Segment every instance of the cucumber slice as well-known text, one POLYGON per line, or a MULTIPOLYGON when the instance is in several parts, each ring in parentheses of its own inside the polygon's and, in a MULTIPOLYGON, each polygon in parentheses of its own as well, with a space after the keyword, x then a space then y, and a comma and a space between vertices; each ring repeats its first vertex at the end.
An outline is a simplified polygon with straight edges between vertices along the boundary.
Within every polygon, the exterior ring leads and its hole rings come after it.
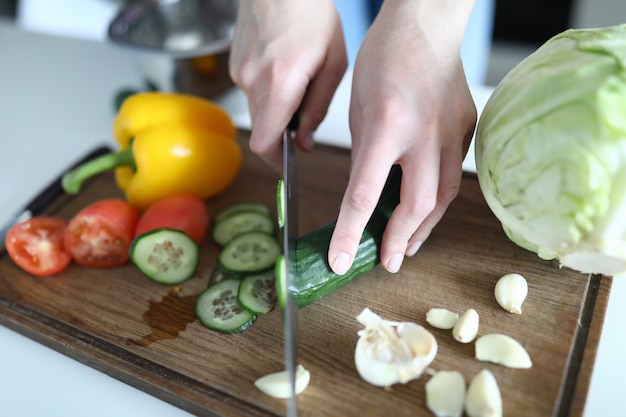
POLYGON ((235 333, 240 332, 250 327, 256 319, 255 315, 242 307, 237 301, 237 296, 241 281, 237 279, 226 279, 211 285, 204 291, 199 296, 196 302, 195 314, 202 325, 209 329, 224 333, 235 333))
POLYGON ((264 272, 270 269, 274 266, 277 257, 282 251, 281 245, 275 237, 262 232, 249 232, 240 235, 231 240, 221 251, 218 258, 218 265, 224 272, 240 275, 246 275, 264 272))
POLYGON ((230 216, 230 215, 244 211, 251 212, 249 211, 256 212, 267 215, 269 217, 271 217, 271 210, 269 206, 263 203, 253 202, 245 202, 231 205, 223 209, 219 212, 213 217, 213 224, 218 223, 230 216))
POLYGON ((265 314, 272 310, 276 300, 275 296, 274 271, 270 270, 264 273, 246 276, 241 282, 238 295, 238 302, 245 308, 255 314, 265 314))
POLYGON ((142 273, 155 282, 166 285, 178 285, 192 277, 197 269, 199 257, 199 248, 196 242, 184 232, 175 229, 161 228, 144 233, 136 237, 131 244, 129 256, 132 262, 142 273))
POLYGON ((215 242, 223 246, 235 237, 243 233, 255 231, 270 234, 274 233, 274 222, 272 218, 265 214, 252 211, 244 211, 232 214, 221 221, 214 225, 212 236, 215 242))
POLYGON ((280 231, 282 231, 284 227, 285 211, 286 199, 284 178, 279 178, 277 185, 277 223, 280 231))

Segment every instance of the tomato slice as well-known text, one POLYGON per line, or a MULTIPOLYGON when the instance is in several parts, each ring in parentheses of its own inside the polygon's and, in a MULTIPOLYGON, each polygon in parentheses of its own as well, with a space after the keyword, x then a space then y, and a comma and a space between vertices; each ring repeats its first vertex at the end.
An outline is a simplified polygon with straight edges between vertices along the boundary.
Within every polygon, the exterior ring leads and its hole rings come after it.
POLYGON ((80 211, 71 219, 66 230, 64 241, 66 249, 77 263, 91 267, 110 267, 122 265, 128 261, 130 245, 134 236, 134 232, 139 216, 137 210, 127 202, 121 199, 112 198, 100 200, 91 204, 80 211))
POLYGON ((34 276, 45 277, 58 273, 65 269, 71 262, 71 257, 64 248, 64 235, 68 222, 61 218, 49 216, 37 216, 16 225, 9 230, 5 240, 5 247, 12 260, 21 268, 34 276))
POLYGON ((160 228, 168 228, 183 231, 197 243, 201 244, 209 225, 209 219, 205 202, 201 199, 195 196, 187 194, 180 194, 164 198, 153 204, 141 215, 135 231, 135 236, 160 228))

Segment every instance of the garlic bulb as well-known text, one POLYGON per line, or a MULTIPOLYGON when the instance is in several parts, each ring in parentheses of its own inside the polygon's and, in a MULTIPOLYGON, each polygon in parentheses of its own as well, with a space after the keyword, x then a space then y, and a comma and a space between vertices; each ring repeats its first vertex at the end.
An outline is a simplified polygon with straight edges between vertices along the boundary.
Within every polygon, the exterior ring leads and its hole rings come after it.
POLYGON ((357 320, 366 327, 358 333, 360 337, 357 343, 355 353, 355 365, 361 377, 367 382, 373 385, 387 387, 397 383, 406 383, 420 377, 425 370, 435 358, 437 351, 437 343, 435 337, 423 327, 417 324, 408 322, 395 322, 384 320, 367 308, 358 315, 357 320))

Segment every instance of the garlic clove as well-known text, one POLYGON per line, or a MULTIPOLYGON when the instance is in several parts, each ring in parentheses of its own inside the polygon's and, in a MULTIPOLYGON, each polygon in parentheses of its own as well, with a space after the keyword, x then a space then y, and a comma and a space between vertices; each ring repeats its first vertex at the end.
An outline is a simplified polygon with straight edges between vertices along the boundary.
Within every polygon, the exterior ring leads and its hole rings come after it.
POLYGON ((366 308, 356 319, 366 327, 360 331, 355 351, 355 365, 360 376, 367 382, 373 385, 387 387, 397 383, 406 383, 412 380, 419 378, 434 359, 437 352, 437 342, 433 335, 420 325, 408 322, 395 322, 384 320, 370 310, 366 308))
POLYGON ((425 385, 427 407, 438 417, 461 417, 463 413, 464 401, 466 390, 466 384, 463 375, 457 371, 437 371, 425 385))
POLYGON ((532 367, 532 362, 530 356, 522 345, 515 339, 507 335, 494 333, 482 336, 478 338, 475 344, 475 356, 477 360, 492 362, 506 367, 520 369, 527 369, 532 367))
MULTIPOLYGON (((255 381, 255 386, 264 393, 275 398, 286 399, 291 396, 291 390, 288 372, 286 370, 263 376, 255 381)), ((310 372, 301 365, 298 365, 296 369, 295 390, 295 394, 298 395, 304 391, 310 382, 310 372)))
POLYGON ((528 285, 526 280, 522 275, 513 273, 502 276, 496 283, 494 290, 494 294, 497 302, 503 309, 511 313, 518 314, 522 314, 522 306, 528 294, 528 285))
POLYGON ((478 334, 479 326, 479 316, 475 309, 469 309, 464 312, 455 324, 452 330, 453 336, 458 342, 465 343, 469 343, 473 341, 478 334))
POLYGON ((426 317, 426 321, 432 326, 439 329, 452 329, 458 320, 460 318, 458 314, 443 308, 431 308, 427 313, 426 317))
POLYGON ((499 388, 496 380, 492 373, 486 369, 482 369, 472 380, 469 385, 465 398, 464 407, 466 412, 469 417, 502 417, 503 412, 502 405, 502 400, 499 388))

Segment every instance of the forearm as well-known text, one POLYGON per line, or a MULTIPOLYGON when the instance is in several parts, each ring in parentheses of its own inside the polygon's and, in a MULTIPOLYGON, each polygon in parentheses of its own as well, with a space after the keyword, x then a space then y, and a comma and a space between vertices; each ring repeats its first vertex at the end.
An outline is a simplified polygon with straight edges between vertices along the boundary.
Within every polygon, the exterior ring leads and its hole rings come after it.
POLYGON ((385 0, 379 14, 378 19, 382 20, 394 32, 407 32, 421 37, 428 42, 432 42, 436 45, 442 43, 459 49, 469 17, 475 4, 475 0, 385 0))

